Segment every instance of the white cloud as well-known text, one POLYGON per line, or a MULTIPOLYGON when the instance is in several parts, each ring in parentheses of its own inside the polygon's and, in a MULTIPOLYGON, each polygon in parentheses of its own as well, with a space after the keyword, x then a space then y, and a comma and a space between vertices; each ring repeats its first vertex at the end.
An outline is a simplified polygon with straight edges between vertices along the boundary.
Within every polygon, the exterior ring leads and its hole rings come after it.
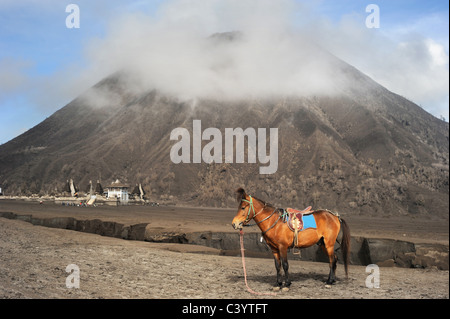
POLYGON ((441 44, 437 43, 432 39, 427 39, 426 42, 427 47, 430 54, 432 58, 432 66, 435 67, 443 67, 448 66, 449 62, 449 57, 445 50, 444 46, 441 44))
POLYGON ((334 61, 327 53, 323 53, 293 26, 290 18, 299 7, 292 0, 272 1, 236 0, 226 1, 214 0, 208 1, 192 0, 188 1, 175 0, 166 3, 154 19, 142 14, 129 14, 112 22, 105 39, 92 41, 86 51, 88 59, 98 72, 111 73, 119 69, 132 70, 140 75, 142 88, 147 89, 155 88, 167 93, 184 98, 206 97, 237 98, 257 96, 331 94, 336 93, 336 73, 333 65, 334 61), (217 32, 239 30, 241 33, 231 45, 225 40, 219 45, 208 36, 217 32))
MULTIPOLYGON (((317 39, 326 48, 344 60, 368 75, 388 89, 407 98, 423 107, 424 109, 438 117, 443 116, 448 120, 449 114, 449 57, 446 43, 438 42, 433 38, 423 35, 418 27, 423 26, 423 23, 418 23, 412 26, 387 29, 368 29, 362 26, 363 16, 353 15, 351 16, 344 16, 338 24, 334 25, 326 19, 310 26, 312 37, 317 39)), ((427 17, 422 20, 430 21, 427 17)))

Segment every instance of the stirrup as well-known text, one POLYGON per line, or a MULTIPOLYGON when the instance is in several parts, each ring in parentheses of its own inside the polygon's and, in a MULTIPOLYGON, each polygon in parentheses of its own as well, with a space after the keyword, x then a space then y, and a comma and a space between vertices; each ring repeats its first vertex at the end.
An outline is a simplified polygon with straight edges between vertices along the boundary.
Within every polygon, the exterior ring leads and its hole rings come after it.
POLYGON ((294 246, 292 249, 292 254, 295 255, 299 255, 300 258, 301 256, 301 249, 299 248, 297 253, 295 250, 296 247, 294 246))

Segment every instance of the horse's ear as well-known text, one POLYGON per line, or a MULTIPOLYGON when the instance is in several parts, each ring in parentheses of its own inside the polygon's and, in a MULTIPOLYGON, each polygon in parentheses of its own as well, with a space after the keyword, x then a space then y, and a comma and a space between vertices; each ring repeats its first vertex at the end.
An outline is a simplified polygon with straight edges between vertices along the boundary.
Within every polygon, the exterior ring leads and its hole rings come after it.
POLYGON ((236 198, 237 202, 240 202, 243 201, 241 200, 246 198, 246 194, 244 189, 242 188, 238 188, 236 191, 236 198))

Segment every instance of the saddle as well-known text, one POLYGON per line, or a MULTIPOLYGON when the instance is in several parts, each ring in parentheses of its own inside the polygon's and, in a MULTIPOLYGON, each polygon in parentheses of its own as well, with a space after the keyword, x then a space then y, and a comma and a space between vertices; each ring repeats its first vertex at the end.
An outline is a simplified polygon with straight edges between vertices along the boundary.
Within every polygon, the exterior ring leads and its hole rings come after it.
POLYGON ((312 213, 311 206, 310 206, 302 210, 296 210, 291 208, 287 208, 286 211, 288 213, 288 217, 287 224, 291 231, 300 231, 302 230, 304 225, 303 220, 303 215, 305 214, 312 213))
MULTIPOLYGON (((299 231, 303 230, 305 225, 304 224, 303 216, 309 214, 313 213, 311 205, 308 207, 302 210, 296 210, 291 208, 287 208, 286 210, 287 214, 287 224, 290 230, 294 232, 294 236, 293 247, 295 248, 298 244, 298 235, 299 231)), ((299 254, 300 254, 300 250, 296 253, 294 249, 294 254, 299 254)), ((308 226, 305 228, 311 227, 308 221, 308 226)), ((314 221, 314 225, 315 227, 315 223, 314 221)))

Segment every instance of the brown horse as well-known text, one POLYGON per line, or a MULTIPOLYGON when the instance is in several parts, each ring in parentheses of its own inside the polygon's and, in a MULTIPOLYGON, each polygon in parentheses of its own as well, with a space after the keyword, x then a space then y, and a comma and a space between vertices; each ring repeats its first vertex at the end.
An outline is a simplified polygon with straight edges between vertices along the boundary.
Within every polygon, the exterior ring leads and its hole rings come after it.
POLYGON ((283 218, 283 210, 276 208, 265 202, 249 195, 241 187, 237 191, 238 211, 232 222, 234 229, 242 229, 252 218, 259 227, 266 242, 271 249, 275 260, 275 265, 277 273, 277 287, 281 287, 283 283, 281 275, 281 265, 285 273, 285 288, 291 285, 289 278, 287 255, 287 250, 292 247, 305 248, 316 244, 320 244, 323 250, 327 255, 329 259, 330 271, 328 279, 326 283, 330 285, 335 282, 335 274, 337 259, 334 248, 339 233, 342 229, 342 236, 340 247, 342 249, 343 259, 346 276, 348 276, 348 269, 350 246, 350 231, 348 226, 345 221, 336 214, 326 210, 317 210, 312 213, 316 223, 317 228, 310 228, 303 230, 298 233, 297 243, 294 243, 294 232, 290 230, 283 218))

